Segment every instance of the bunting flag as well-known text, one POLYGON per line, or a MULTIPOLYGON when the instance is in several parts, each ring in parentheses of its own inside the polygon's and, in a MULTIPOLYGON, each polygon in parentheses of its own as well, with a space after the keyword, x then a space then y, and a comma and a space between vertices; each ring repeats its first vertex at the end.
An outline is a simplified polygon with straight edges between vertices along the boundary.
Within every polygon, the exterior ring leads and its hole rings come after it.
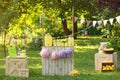
POLYGON ((64 19, 66 18, 62 18, 62 21, 66 20, 64 19))
POLYGON ((40 14, 40 23, 42 23, 42 19, 40 14))
POLYGON ((109 20, 103 20, 104 27, 105 25, 106 27, 106 25, 108 21, 109 20))
MULTIPOLYGON (((116 18, 116 20, 120 25, 120 16, 116 16, 118 17, 108 19, 99 20, 97 21, 93 20, 89 20, 81 19, 77 17, 74 17, 74 19, 75 23, 78 19, 80 20, 80 24, 88 23, 87 24, 88 27, 92 21, 92 26, 95 27, 97 23, 99 27, 100 26, 103 27, 101 25, 103 24, 105 27, 108 21, 109 21, 112 26, 113 23, 115 18, 116 18)), ((56 20, 54 20, 51 18, 49 18, 45 16, 44 19, 45 20, 54 21, 55 21, 55 23, 59 20, 54 19, 56 20)), ((62 22, 63 21, 66 19, 67 20, 71 20, 73 18, 71 17, 67 17, 65 18, 61 18, 62 22)), ((42 21, 42 16, 40 16, 40 24, 42 21)))
POLYGON ((13 37, 12 39, 12 44, 14 44, 15 43, 15 39, 13 37))
POLYGON ((102 22, 102 20, 99 20, 98 22, 98 26, 101 26, 102 22))
POLYGON ((55 21, 56 24, 58 24, 58 18, 56 18, 55 21))
POLYGON ((50 18, 47 19, 50 21, 52 21, 52 19, 50 18))
POLYGON ((81 19, 80 23, 83 24, 85 23, 85 20, 81 19))
POLYGON ((23 46, 22 39, 20 41, 20 46, 22 47, 23 46))
POLYGON ((33 40, 32 36, 30 34, 30 42, 34 41, 33 40))
POLYGON ((112 19, 109 19, 111 26, 113 23, 114 18, 110 18, 112 19))
POLYGON ((34 41, 35 44, 39 43, 38 42, 38 37, 36 37, 34 41))
POLYGON ((91 21, 89 19, 87 22, 87 25, 88 27, 91 21))
POLYGON ((93 21, 93 24, 92 24, 94 28, 96 25, 97 21, 93 21))
POLYGON ((75 23, 78 19, 78 17, 73 18, 75 19, 75 23))
POLYGON ((120 22, 120 16, 117 16, 116 19, 119 24, 120 22))

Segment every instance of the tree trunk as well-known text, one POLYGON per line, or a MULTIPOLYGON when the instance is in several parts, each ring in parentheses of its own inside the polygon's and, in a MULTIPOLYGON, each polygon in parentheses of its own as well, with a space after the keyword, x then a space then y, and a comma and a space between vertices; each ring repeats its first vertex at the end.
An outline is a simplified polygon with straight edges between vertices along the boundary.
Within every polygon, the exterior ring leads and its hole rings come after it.
POLYGON ((70 35, 70 32, 68 28, 67 27, 67 20, 65 19, 63 20, 62 21, 63 29, 65 33, 65 35, 68 35, 66 36, 70 35))
POLYGON ((74 39, 78 38, 77 37, 77 30, 78 32, 77 23, 77 19, 74 23, 74 39))
POLYGON ((61 0, 57 0, 59 1, 57 2, 61 4, 61 0))
POLYGON ((5 44, 6 40, 6 30, 4 33, 4 57, 6 57, 6 44, 5 46, 6 42, 5 44))

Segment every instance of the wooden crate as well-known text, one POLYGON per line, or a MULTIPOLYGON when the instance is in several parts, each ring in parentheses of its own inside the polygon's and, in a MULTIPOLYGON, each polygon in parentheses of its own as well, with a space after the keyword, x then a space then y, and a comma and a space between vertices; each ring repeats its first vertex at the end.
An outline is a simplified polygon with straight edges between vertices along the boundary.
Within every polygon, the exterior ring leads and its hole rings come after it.
POLYGON ((19 69, 19 77, 29 77, 29 69, 19 69))
POLYGON ((95 70, 102 70, 102 63, 107 63, 105 62, 110 63, 108 62, 113 63, 114 63, 115 69, 117 69, 117 53, 115 52, 112 54, 102 54, 96 53, 95 56, 95 70))
MULTIPOLYGON (((45 75, 62 75, 60 76, 64 75, 68 75, 70 71, 72 71, 74 68, 74 63, 73 54, 71 57, 65 58, 61 58, 56 60, 52 60, 51 57, 47 58, 48 59, 42 58, 42 74, 45 75)), ((58 51, 58 52, 62 50, 64 50, 69 47, 55 46, 53 47, 44 47, 47 48, 50 54, 54 51, 58 51)))
POLYGON ((27 57, 6 57, 6 61, 5 74, 9 76, 19 76, 19 69, 27 69, 27 57))

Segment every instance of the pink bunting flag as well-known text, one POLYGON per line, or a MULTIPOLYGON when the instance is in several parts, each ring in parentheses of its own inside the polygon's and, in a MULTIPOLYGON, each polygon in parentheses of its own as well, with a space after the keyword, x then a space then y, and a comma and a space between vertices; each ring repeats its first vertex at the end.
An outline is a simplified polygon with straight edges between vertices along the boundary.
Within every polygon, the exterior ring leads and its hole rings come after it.
POLYGON ((27 39, 24 39, 23 43, 26 44, 27 44, 27 39))
POLYGON ((112 19, 109 19, 111 26, 113 23, 114 18, 110 18, 112 19))
POLYGON ((75 21, 75 23, 78 19, 78 17, 74 17, 75 21))
POLYGON ((50 18, 47 19, 50 21, 52 21, 52 19, 50 18))
POLYGON ((98 21, 93 21, 93 27, 95 27, 95 26, 97 22, 98 21))
POLYGON ((91 21, 88 20, 87 23, 87 25, 88 27, 91 21))
POLYGON ((39 17, 40 23, 42 23, 42 19, 40 14, 40 19, 39 17))
POLYGON ((98 22, 98 26, 100 26, 102 24, 102 20, 99 20, 98 22))
POLYGON ((58 18, 55 18, 55 23, 58 24, 58 18))
POLYGON ((66 18, 62 18, 63 23, 65 19, 66 18))
POLYGON ((81 19, 80 23, 83 24, 85 23, 85 20, 81 19))
POLYGON ((106 25, 108 21, 109 20, 103 20, 104 27, 105 25, 106 27, 106 25))
POLYGON ((120 22, 120 16, 117 16, 116 19, 119 24, 120 22))

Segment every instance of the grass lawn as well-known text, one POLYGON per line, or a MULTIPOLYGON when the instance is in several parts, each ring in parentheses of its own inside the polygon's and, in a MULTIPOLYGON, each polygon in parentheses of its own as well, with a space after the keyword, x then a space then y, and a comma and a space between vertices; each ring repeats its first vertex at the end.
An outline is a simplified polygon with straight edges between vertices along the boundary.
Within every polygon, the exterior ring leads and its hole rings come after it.
MULTIPOLYGON (((5 58, 3 56, 3 47, 0 48, 0 80, 120 80, 120 58, 118 58, 118 63, 118 67, 116 71, 110 72, 105 72, 95 71, 94 56, 94 54, 98 52, 98 48, 100 44, 99 42, 104 41, 109 41, 106 39, 101 39, 98 37, 80 37, 75 41, 74 54, 74 68, 80 72, 80 75, 75 77, 65 76, 42 76, 42 67, 41 58, 39 54, 40 50, 27 50, 28 56, 28 60, 29 74, 29 78, 25 78, 13 77, 5 76, 5 58)), ((118 54, 118 57, 119 57, 120 54, 118 54)))

